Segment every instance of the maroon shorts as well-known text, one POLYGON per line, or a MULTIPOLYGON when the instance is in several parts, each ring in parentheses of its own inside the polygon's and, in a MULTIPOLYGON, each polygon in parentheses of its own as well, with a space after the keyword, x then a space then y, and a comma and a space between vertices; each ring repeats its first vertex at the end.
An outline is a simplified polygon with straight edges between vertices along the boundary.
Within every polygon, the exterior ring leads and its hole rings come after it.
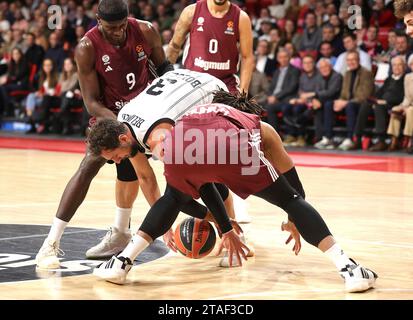
POLYGON ((266 158, 261 150, 260 122, 259 117, 238 111, 236 117, 231 116, 205 114, 188 116, 177 122, 170 139, 165 145, 165 175, 168 183, 182 192, 190 195, 194 198, 199 198, 199 188, 206 183, 214 182, 224 184, 243 199, 264 189, 278 178, 278 174, 266 158), (188 136, 193 136, 193 140, 187 141, 188 136))

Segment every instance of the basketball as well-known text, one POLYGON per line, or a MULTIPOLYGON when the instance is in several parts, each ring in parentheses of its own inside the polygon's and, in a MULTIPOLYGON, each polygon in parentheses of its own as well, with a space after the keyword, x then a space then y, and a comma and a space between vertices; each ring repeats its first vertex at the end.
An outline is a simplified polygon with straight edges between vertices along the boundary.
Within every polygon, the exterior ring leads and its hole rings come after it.
POLYGON ((178 251, 188 258, 197 259, 204 257, 212 251, 216 242, 216 235, 213 226, 207 221, 191 217, 184 220, 176 227, 174 235, 175 237, 175 241, 178 251))

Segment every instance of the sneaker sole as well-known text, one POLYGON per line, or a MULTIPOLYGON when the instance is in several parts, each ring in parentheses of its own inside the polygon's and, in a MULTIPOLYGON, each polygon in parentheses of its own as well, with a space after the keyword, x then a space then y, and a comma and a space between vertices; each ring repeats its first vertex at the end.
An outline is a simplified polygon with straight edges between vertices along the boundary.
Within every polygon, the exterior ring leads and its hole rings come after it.
POLYGON ((350 283, 346 283, 346 292, 351 293, 363 292, 369 289, 374 287, 375 282, 375 278, 374 280, 370 279, 360 279, 356 281, 352 281, 350 285, 350 283))
POLYGON ((41 269, 47 270, 50 269, 59 269, 60 267, 61 266, 59 261, 55 262, 55 261, 50 263, 44 262, 37 262, 36 260, 36 268, 41 269))
POLYGON ((99 270, 95 268, 93 272, 93 275, 97 277, 106 281, 120 285, 123 285, 126 281, 126 276, 125 276, 122 274, 116 274, 112 276, 109 276, 103 273, 99 270))

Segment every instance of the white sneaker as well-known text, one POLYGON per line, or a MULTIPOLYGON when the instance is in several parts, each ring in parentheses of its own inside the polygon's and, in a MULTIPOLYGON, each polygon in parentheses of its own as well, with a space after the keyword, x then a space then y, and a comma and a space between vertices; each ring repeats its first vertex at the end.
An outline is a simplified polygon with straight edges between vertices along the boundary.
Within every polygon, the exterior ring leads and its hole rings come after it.
POLYGON ((242 224, 246 224, 251 223, 252 219, 250 215, 248 213, 246 200, 245 200, 241 198, 235 194, 233 194, 233 203, 234 207, 235 219, 238 223, 242 224))
POLYGON ((340 272, 341 277, 345 280, 345 288, 347 292, 362 292, 374 287, 375 282, 378 277, 376 273, 369 269, 361 266, 357 264, 354 260, 350 259, 354 264, 350 265, 346 265, 340 272))
POLYGON ((111 227, 103 238, 101 242, 95 246, 86 251, 86 257, 89 259, 97 259, 108 258, 121 252, 127 245, 130 241, 132 237, 131 232, 129 231, 125 233, 120 231, 115 227, 111 227))
POLYGON ((109 260, 101 264, 94 269, 93 274, 94 275, 109 282, 120 284, 125 284, 127 275, 133 265, 132 261, 129 258, 121 256, 118 257, 114 256, 109 260))
POLYGON ((323 137, 322 140, 321 140, 315 144, 314 145, 315 148, 317 149, 321 149, 321 150, 325 149, 330 150, 334 149, 335 147, 333 143, 332 139, 328 139, 327 137, 323 137))
POLYGON ((340 150, 347 151, 351 149, 354 145, 354 143, 350 138, 346 138, 338 147, 340 150))
POLYGON ((64 252, 59 248, 59 244, 55 241, 51 241, 46 239, 35 258, 36 260, 37 267, 41 269, 56 269, 60 268, 60 264, 58 256, 64 256, 64 252))
MULTIPOLYGON (((228 252, 225 248, 224 253, 224 254, 220 261, 219 265, 220 267, 229 268, 230 266, 229 261, 229 257, 228 252)), ((240 236, 242 242, 247 245, 250 250, 247 254, 246 256, 248 257, 252 257, 255 255, 255 251, 252 245, 246 243, 245 236, 243 235, 240 236)), ((233 254, 232 263, 232 267, 239 267, 241 266, 236 256, 234 255, 233 254)))

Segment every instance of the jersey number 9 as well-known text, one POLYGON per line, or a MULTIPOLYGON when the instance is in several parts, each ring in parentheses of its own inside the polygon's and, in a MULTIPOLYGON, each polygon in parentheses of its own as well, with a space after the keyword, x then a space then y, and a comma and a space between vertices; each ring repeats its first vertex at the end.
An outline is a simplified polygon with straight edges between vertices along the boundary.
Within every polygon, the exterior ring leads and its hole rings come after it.
POLYGON ((129 90, 133 90, 131 89, 135 86, 136 82, 135 74, 134 73, 130 73, 126 75, 126 80, 129 85, 129 90))

